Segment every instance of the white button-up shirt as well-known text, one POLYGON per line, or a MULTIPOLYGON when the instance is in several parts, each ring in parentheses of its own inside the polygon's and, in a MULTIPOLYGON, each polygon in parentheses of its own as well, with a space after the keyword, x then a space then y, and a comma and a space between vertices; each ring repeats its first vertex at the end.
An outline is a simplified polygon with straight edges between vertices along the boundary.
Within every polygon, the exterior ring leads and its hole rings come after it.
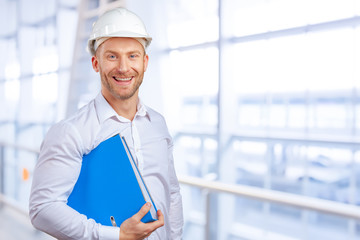
POLYGON ((70 239, 83 240, 87 239, 114 240, 119 239, 119 228, 99 224, 74 210, 67 205, 67 200, 76 182, 80 172, 82 161, 82 156, 88 153, 103 141, 119 133, 126 138, 131 152, 137 161, 138 167, 157 207, 163 212, 165 224, 150 235, 148 239, 170 240, 181 239, 183 222, 182 204, 179 185, 175 173, 172 152, 173 145, 172 140, 168 132, 164 118, 158 113, 139 102, 136 115, 132 121, 118 115, 100 93, 95 99, 81 109, 72 117, 58 123, 51 127, 42 144, 38 162, 35 169, 30 199, 30 218, 35 227, 59 239, 70 239))

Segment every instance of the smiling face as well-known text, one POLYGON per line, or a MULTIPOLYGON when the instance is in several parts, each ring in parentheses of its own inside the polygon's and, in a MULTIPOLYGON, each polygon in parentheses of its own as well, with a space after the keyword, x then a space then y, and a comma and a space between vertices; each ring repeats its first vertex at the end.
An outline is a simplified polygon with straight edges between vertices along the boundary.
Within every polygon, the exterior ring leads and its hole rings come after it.
POLYGON ((143 47, 137 40, 130 38, 115 37, 107 40, 100 45, 96 52, 96 55, 92 57, 92 64, 95 71, 100 73, 102 89, 102 93, 106 100, 112 105, 120 101, 132 100, 137 101, 139 88, 143 80, 144 74, 146 70, 148 62, 148 55, 146 55, 143 47))

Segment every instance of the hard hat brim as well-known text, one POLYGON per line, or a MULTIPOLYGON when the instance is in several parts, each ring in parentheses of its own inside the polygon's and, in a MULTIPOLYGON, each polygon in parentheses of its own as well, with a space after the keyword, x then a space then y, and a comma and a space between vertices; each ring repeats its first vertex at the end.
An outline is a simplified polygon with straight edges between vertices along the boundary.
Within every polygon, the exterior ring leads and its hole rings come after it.
POLYGON ((132 32, 122 31, 120 31, 109 34, 108 33, 105 37, 103 34, 93 34, 90 39, 89 37, 88 44, 88 51, 93 55, 95 55, 94 44, 97 39, 104 37, 112 38, 113 37, 119 37, 138 38, 144 38, 146 41, 145 49, 146 48, 151 44, 152 38, 147 35, 139 34, 132 32))

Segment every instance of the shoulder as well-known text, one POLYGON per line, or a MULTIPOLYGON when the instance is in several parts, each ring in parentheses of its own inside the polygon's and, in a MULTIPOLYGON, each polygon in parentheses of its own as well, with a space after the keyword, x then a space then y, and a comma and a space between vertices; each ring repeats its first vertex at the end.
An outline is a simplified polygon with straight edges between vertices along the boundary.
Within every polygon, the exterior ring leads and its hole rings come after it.
POLYGON ((80 109, 73 115, 55 124, 51 127, 46 135, 44 142, 48 142, 50 144, 67 144, 65 145, 73 144, 83 151, 87 148, 89 136, 94 135, 91 133, 99 129, 95 126, 99 125, 94 105, 94 101, 91 101, 80 109))
POLYGON ((71 129, 79 131, 79 132, 88 125, 95 119, 93 118, 97 119, 96 113, 94 105, 94 101, 93 100, 81 108, 76 112, 72 115, 66 118, 52 126, 52 129, 58 130, 62 130, 71 129))
POLYGON ((165 119, 163 115, 152 108, 146 105, 145 104, 147 113, 149 115, 149 119, 153 122, 165 122, 165 119))
POLYGON ((93 121, 98 119, 97 116, 95 106, 95 101, 93 100, 81 108, 75 113, 62 121, 65 124, 73 125, 73 126, 79 130, 80 130, 85 127, 93 121))
POLYGON ((162 128, 166 128, 167 131, 167 128, 166 121, 164 117, 164 116, 155 110, 147 106, 146 105, 147 113, 148 115, 152 125, 158 126, 157 125, 162 128))
POLYGON ((162 114, 151 108, 147 106, 146 107, 150 122, 149 120, 151 127, 147 128, 147 131, 151 132, 150 136, 154 138, 165 138, 170 145, 172 142, 172 138, 170 135, 165 118, 162 114))

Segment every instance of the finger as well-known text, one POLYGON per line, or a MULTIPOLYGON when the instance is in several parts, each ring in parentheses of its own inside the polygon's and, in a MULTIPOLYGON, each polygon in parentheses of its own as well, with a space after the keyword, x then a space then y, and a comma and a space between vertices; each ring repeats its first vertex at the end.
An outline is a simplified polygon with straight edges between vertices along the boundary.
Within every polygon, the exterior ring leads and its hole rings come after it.
POLYGON ((148 234, 144 237, 147 238, 152 234, 152 232, 148 234))
POLYGON ((162 210, 159 210, 157 211, 158 221, 163 222, 164 222, 164 216, 161 211, 162 210))
POLYGON ((148 213, 151 207, 151 204, 149 203, 145 203, 142 207, 137 213, 132 216, 132 218, 138 222, 140 222, 143 217, 148 213))
POLYGON ((158 228, 163 226, 164 224, 164 217, 161 211, 162 210, 158 210, 157 212, 158 220, 153 222, 151 222, 151 226, 154 230, 158 228))
POLYGON ((159 210, 157 211, 158 219, 158 220, 151 222, 145 224, 148 230, 148 234, 147 232, 145 238, 147 237, 153 232, 160 227, 164 226, 164 217, 161 211, 159 210))

